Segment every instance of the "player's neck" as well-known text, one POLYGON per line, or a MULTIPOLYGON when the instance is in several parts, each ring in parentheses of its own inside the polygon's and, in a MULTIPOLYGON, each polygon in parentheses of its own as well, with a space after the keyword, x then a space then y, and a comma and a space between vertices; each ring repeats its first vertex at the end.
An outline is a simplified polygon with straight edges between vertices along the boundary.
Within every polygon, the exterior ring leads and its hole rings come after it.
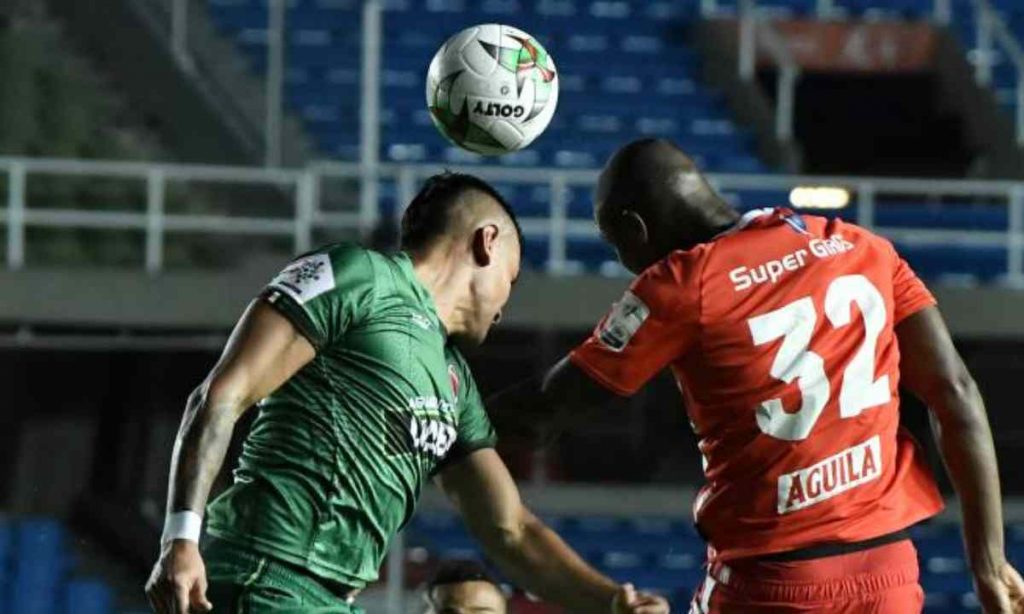
POLYGON ((459 265, 454 255, 442 250, 436 250, 427 254, 419 255, 412 255, 414 273, 421 284, 425 287, 432 297, 437 314, 449 335, 457 334, 465 327, 460 315, 464 311, 460 308, 467 296, 470 281, 468 272, 464 267, 459 265))
POLYGON ((693 236, 688 237, 690 245, 684 249, 689 249, 699 244, 709 242, 723 233, 731 229, 741 218, 740 214, 726 204, 707 212, 693 229, 693 236))

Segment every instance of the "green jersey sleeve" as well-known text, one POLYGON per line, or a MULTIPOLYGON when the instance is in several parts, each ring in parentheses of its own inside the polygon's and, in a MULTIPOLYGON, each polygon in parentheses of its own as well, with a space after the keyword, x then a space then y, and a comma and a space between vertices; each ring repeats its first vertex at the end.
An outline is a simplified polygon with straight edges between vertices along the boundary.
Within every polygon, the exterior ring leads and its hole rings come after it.
POLYGON ((261 296, 289 320, 318 351, 338 340, 345 331, 358 323, 370 310, 375 291, 373 263, 369 251, 355 246, 337 245, 302 256, 290 264, 268 284, 261 296))
POLYGON ((497 443, 497 436, 486 412, 483 400, 467 363, 460 355, 454 363, 454 375, 457 380, 459 421, 456 429, 457 439, 441 464, 446 466, 463 458, 476 450, 495 447, 497 443))

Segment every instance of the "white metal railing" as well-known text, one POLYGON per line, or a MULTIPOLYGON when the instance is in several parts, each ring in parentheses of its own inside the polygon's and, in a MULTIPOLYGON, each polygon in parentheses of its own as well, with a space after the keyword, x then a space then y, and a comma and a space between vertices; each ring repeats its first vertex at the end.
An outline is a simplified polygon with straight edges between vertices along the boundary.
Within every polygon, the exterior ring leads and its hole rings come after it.
MULTIPOLYGON (((592 189, 599 171, 588 169, 565 170, 483 166, 455 167, 428 164, 414 165, 380 164, 370 179, 361 165, 325 162, 298 169, 287 169, 0 157, 0 173, 6 174, 6 207, 0 210, 0 223, 6 227, 6 267, 13 270, 25 266, 27 227, 120 229, 140 232, 145 237, 144 268, 154 274, 163 268, 165 243, 170 235, 185 234, 257 235, 289 237, 295 254, 311 249, 314 229, 340 229, 368 235, 380 217, 378 202, 367 212, 364 204, 340 211, 326 209, 320 189, 323 181, 345 179, 363 185, 393 181, 400 206, 411 201, 422 179, 445 170, 468 172, 495 183, 548 186, 551 196, 547 215, 520 219, 526 237, 545 239, 548 247, 548 269, 555 274, 573 271, 567 248, 572 239, 595 239, 599 235, 591 219, 570 216, 569 189, 592 189), (275 186, 291 190, 291 201, 278 215, 169 213, 165 208, 168 183, 227 183, 248 186, 275 186), (29 202, 28 187, 35 181, 54 176, 110 178, 146 184, 145 202, 130 210, 118 211, 38 207, 29 202)), ((856 196, 856 222, 892 238, 933 245, 957 244, 1000 247, 1006 249, 1007 279, 1012 284, 1024 284, 1024 182, 998 181, 718 174, 710 174, 709 179, 721 193, 749 190, 786 191, 798 186, 821 185, 844 187, 856 196), (880 199, 888 195, 903 198, 980 200, 1008 207, 1007 229, 991 231, 879 227, 874 216, 880 199)), ((756 203, 779 206, 785 202, 756 203)))
POLYGON ((779 70, 776 86, 775 115, 774 129, 776 138, 781 142, 787 142, 792 139, 795 107, 795 91, 800 72, 799 66, 788 47, 785 40, 775 29, 772 24, 760 15, 754 0, 741 0, 739 24, 739 59, 738 72, 741 79, 752 83, 756 77, 756 66, 759 46, 768 53, 779 70))
POLYGON ((1024 147, 1024 49, 1007 25, 1005 21, 996 11, 988 0, 974 0, 976 27, 976 42, 973 54, 975 65, 975 77, 978 84, 986 88, 992 85, 997 49, 1012 64, 1016 72, 1015 99, 1015 135, 1018 146, 1024 147))

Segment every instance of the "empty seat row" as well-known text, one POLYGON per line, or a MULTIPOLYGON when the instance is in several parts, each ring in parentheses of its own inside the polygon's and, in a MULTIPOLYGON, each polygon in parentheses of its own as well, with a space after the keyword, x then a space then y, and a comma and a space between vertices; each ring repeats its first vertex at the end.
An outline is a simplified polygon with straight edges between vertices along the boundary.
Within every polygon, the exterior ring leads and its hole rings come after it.
MULTIPOLYGON (((673 601, 685 603, 703 577, 704 547, 689 524, 668 519, 576 518, 555 517, 544 519, 598 568, 620 581, 631 580, 640 588, 657 591, 672 596, 673 601)), ((926 594, 926 612, 964 611, 977 608, 957 525, 930 523, 910 528, 921 562, 920 582, 926 594)), ((443 558, 447 556, 481 557, 480 549, 464 530, 456 515, 440 513, 416 515, 406 530, 407 539, 415 547, 427 548, 443 558)), ((1022 532, 1011 527, 1007 532, 1009 555, 1015 559, 1024 555, 1024 544, 1019 536, 1022 532)))
MULTIPOLYGON (((934 0, 833 0, 832 5, 835 9, 855 15, 870 12, 883 12, 904 14, 908 16, 930 15, 934 9, 934 0)), ((820 3, 816 0, 763 0, 758 2, 758 7, 763 10, 768 9, 783 10, 796 15, 811 15, 816 14, 820 3)), ((735 11, 738 4, 738 0, 718 0, 717 4, 720 9, 735 11)))
MULTIPOLYGON (((610 153, 634 134, 658 134, 678 141, 710 169, 726 172, 767 172, 766 168, 753 154, 752 140, 732 123, 721 95, 702 86, 698 80, 699 64, 695 51, 680 43, 693 12, 670 10, 671 3, 553 0, 522 1, 500 0, 467 3, 460 0, 388 0, 384 16, 385 46, 382 62, 382 158, 398 162, 436 161, 471 164, 487 161, 451 147, 433 130, 424 106, 424 76, 433 50, 465 20, 470 24, 484 12, 518 11, 512 21, 539 37, 553 54, 563 84, 556 116, 543 138, 526 151, 497 159, 498 164, 516 166, 594 167, 602 164, 610 153), (656 14, 656 20, 637 19, 656 14)), ((288 4, 286 103, 304 119, 313 139, 326 154, 348 160, 357 156, 360 26, 358 3, 343 0, 296 0, 288 4)), ((214 19, 222 30, 236 40, 257 73, 265 71, 266 7, 264 0, 209 0, 214 19)))
POLYGON ((41 518, 30 518, 17 521, 0 520, 0 612, 12 612, 40 614, 108 614, 114 610, 114 594, 107 584, 95 579, 73 577, 76 560, 69 548, 65 527, 56 520, 41 518))

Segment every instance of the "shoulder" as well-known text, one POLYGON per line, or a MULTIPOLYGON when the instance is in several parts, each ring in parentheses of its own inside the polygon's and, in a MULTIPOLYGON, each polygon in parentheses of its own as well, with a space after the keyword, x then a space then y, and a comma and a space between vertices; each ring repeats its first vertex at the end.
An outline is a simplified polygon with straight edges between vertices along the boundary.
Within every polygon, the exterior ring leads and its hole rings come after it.
POLYGON ((374 260, 383 256, 354 244, 341 243, 325 246, 302 255, 293 261, 273 279, 270 285, 283 291, 301 303, 305 303, 321 295, 341 290, 350 292, 361 287, 372 288, 374 281, 374 260))
POLYGON ((680 315, 688 319, 696 316, 699 311, 703 273, 709 254, 713 248, 713 244, 703 244, 688 250, 680 250, 673 252, 641 273, 633 282, 625 296, 615 307, 619 310, 649 314, 655 313, 663 317, 680 315))
POLYGON ((472 372, 467 360, 460 350, 453 345, 448 352, 448 356, 450 368, 456 371, 458 376, 462 379, 464 383, 471 384, 473 377, 472 372))
POLYGON ((699 285, 701 275, 708 259, 714 247, 714 243, 706 243, 687 250, 676 250, 641 273, 634 282, 634 286, 665 287, 671 287, 675 289, 695 287, 699 285))
POLYGON ((897 253, 894 245, 890 240, 866 228, 855 223, 846 221, 839 218, 831 219, 812 216, 806 216, 810 219, 818 221, 822 228, 822 232, 818 234, 827 238, 834 237, 846 244, 861 248, 866 251, 873 252, 886 256, 896 257, 897 253))

